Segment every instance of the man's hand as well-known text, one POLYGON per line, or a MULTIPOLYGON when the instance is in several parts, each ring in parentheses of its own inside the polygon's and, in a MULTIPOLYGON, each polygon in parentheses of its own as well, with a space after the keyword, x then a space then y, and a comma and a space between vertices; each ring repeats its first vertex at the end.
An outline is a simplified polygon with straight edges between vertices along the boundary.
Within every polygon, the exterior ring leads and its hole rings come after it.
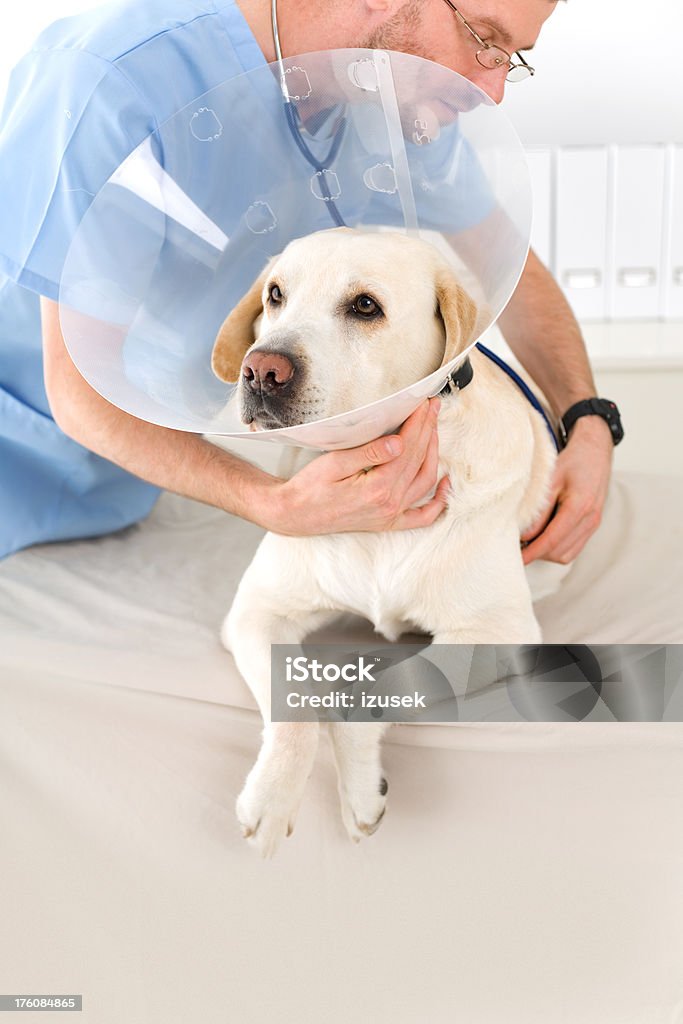
MULTIPOLYGON (((575 403, 597 394, 580 328, 562 292, 550 273, 530 249, 525 268, 512 298, 500 318, 500 324, 510 348, 542 391, 557 418, 575 403)), ((524 535, 522 540, 529 542, 523 554, 525 564, 541 559, 567 564, 575 558, 600 523, 611 471, 613 444, 607 423, 595 415, 578 419, 571 431, 568 445, 558 458, 552 490, 552 499, 545 513, 524 535)))
POLYGON ((597 416, 587 416, 578 420, 572 429, 567 447, 558 456, 552 487, 550 504, 543 514, 521 538, 524 544, 523 559, 525 564, 540 559, 567 564, 574 560, 600 524, 610 478, 613 452, 613 444, 608 425, 597 416), (551 519, 556 504, 558 510, 551 519))
POLYGON ((437 418, 440 401, 436 398, 423 403, 404 423, 397 434, 379 438, 361 447, 325 454, 316 459, 279 487, 273 495, 273 513, 263 517, 269 529, 287 535, 307 535, 355 531, 398 530, 432 525, 446 506, 449 482, 444 476, 437 484, 438 458, 437 418), (418 508, 412 507, 437 487, 432 498, 418 508))

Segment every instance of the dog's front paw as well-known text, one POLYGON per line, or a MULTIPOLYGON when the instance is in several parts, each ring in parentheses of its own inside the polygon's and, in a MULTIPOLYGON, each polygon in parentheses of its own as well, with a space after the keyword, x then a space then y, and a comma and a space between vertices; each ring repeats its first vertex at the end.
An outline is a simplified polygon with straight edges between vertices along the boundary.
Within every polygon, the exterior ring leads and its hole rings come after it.
POLYGON ((380 825, 386 810, 388 784, 382 770, 380 742, 387 725, 364 723, 334 723, 330 728, 338 775, 338 788, 344 825, 351 839, 357 843, 363 838, 372 835, 380 825))
POLYGON ((292 834, 296 815, 296 809, 291 813, 268 805, 268 801, 254 800, 242 793, 238 799, 236 807, 237 818, 244 838, 248 840, 250 845, 265 859, 273 856, 283 838, 292 834))
POLYGON ((383 776, 378 779, 374 773, 369 773, 365 778, 357 776, 351 784, 340 784, 339 790, 343 822, 350 837, 355 843, 373 834, 379 827, 386 811, 388 784, 383 776))
POLYGON ((299 800, 295 801, 278 786, 266 786, 259 780, 253 780, 253 773, 249 776, 236 804, 236 814, 243 836, 262 857, 272 857, 283 838, 292 834, 298 810, 299 800))
POLYGON ((264 857, 272 857, 283 838, 291 835, 315 754, 317 734, 314 730, 308 737, 302 731, 299 737, 300 742, 293 756, 282 758, 282 751, 266 754, 262 751, 248 777, 236 803, 236 813, 244 838, 264 857))

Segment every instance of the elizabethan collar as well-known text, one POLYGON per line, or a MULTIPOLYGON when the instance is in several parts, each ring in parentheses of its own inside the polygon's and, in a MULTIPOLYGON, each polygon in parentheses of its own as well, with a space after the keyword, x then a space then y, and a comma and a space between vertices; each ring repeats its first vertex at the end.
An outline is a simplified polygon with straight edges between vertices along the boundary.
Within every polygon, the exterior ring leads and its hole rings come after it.
POLYGON ((461 75, 413 55, 361 49, 328 51, 290 58, 226 81, 175 114, 131 153, 97 194, 77 229, 65 262, 60 289, 61 325, 69 352, 84 377, 104 398, 140 419, 180 430, 280 441, 323 449, 349 447, 396 428, 424 397, 438 394, 453 369, 466 358, 466 352, 415 385, 371 405, 325 420, 255 434, 241 426, 228 400, 233 389, 213 376, 210 356, 218 328, 272 256, 281 252, 289 241, 341 223, 368 231, 398 230, 438 241, 482 312, 470 348, 494 322, 514 290, 526 260, 532 215, 529 176, 521 145, 507 119, 483 92, 461 75))

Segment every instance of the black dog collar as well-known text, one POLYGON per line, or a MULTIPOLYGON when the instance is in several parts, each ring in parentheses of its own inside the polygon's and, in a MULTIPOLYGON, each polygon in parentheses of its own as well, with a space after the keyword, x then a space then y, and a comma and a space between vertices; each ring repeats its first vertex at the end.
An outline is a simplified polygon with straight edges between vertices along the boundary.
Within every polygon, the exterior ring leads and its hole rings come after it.
POLYGON ((439 394, 441 396, 451 394, 454 390, 459 391, 463 390, 473 379, 473 368, 470 360, 468 357, 463 364, 451 372, 439 394))

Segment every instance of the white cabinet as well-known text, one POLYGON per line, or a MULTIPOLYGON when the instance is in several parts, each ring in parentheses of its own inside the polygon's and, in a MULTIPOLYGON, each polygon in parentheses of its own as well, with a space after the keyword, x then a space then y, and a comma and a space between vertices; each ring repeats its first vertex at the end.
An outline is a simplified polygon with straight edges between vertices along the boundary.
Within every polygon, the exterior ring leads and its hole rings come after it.
MULTIPOLYGON (((588 323, 612 322, 667 321, 680 326, 678 347, 683 356, 683 144, 601 146, 601 145, 537 147, 527 150, 534 198, 532 246, 554 274, 579 320, 588 323)), ((657 354, 643 349, 643 355, 657 354)))
POLYGON ((577 317, 592 320, 602 320, 606 314, 606 259, 608 243, 608 147, 568 147, 559 149, 556 154, 554 271, 556 277, 577 317))
POLYGON ((665 162, 666 152, 664 146, 622 146, 611 148, 613 204, 611 242, 608 260, 610 271, 608 289, 608 316, 613 319, 643 319, 656 318, 660 313, 663 247, 663 231, 665 211, 665 162))

